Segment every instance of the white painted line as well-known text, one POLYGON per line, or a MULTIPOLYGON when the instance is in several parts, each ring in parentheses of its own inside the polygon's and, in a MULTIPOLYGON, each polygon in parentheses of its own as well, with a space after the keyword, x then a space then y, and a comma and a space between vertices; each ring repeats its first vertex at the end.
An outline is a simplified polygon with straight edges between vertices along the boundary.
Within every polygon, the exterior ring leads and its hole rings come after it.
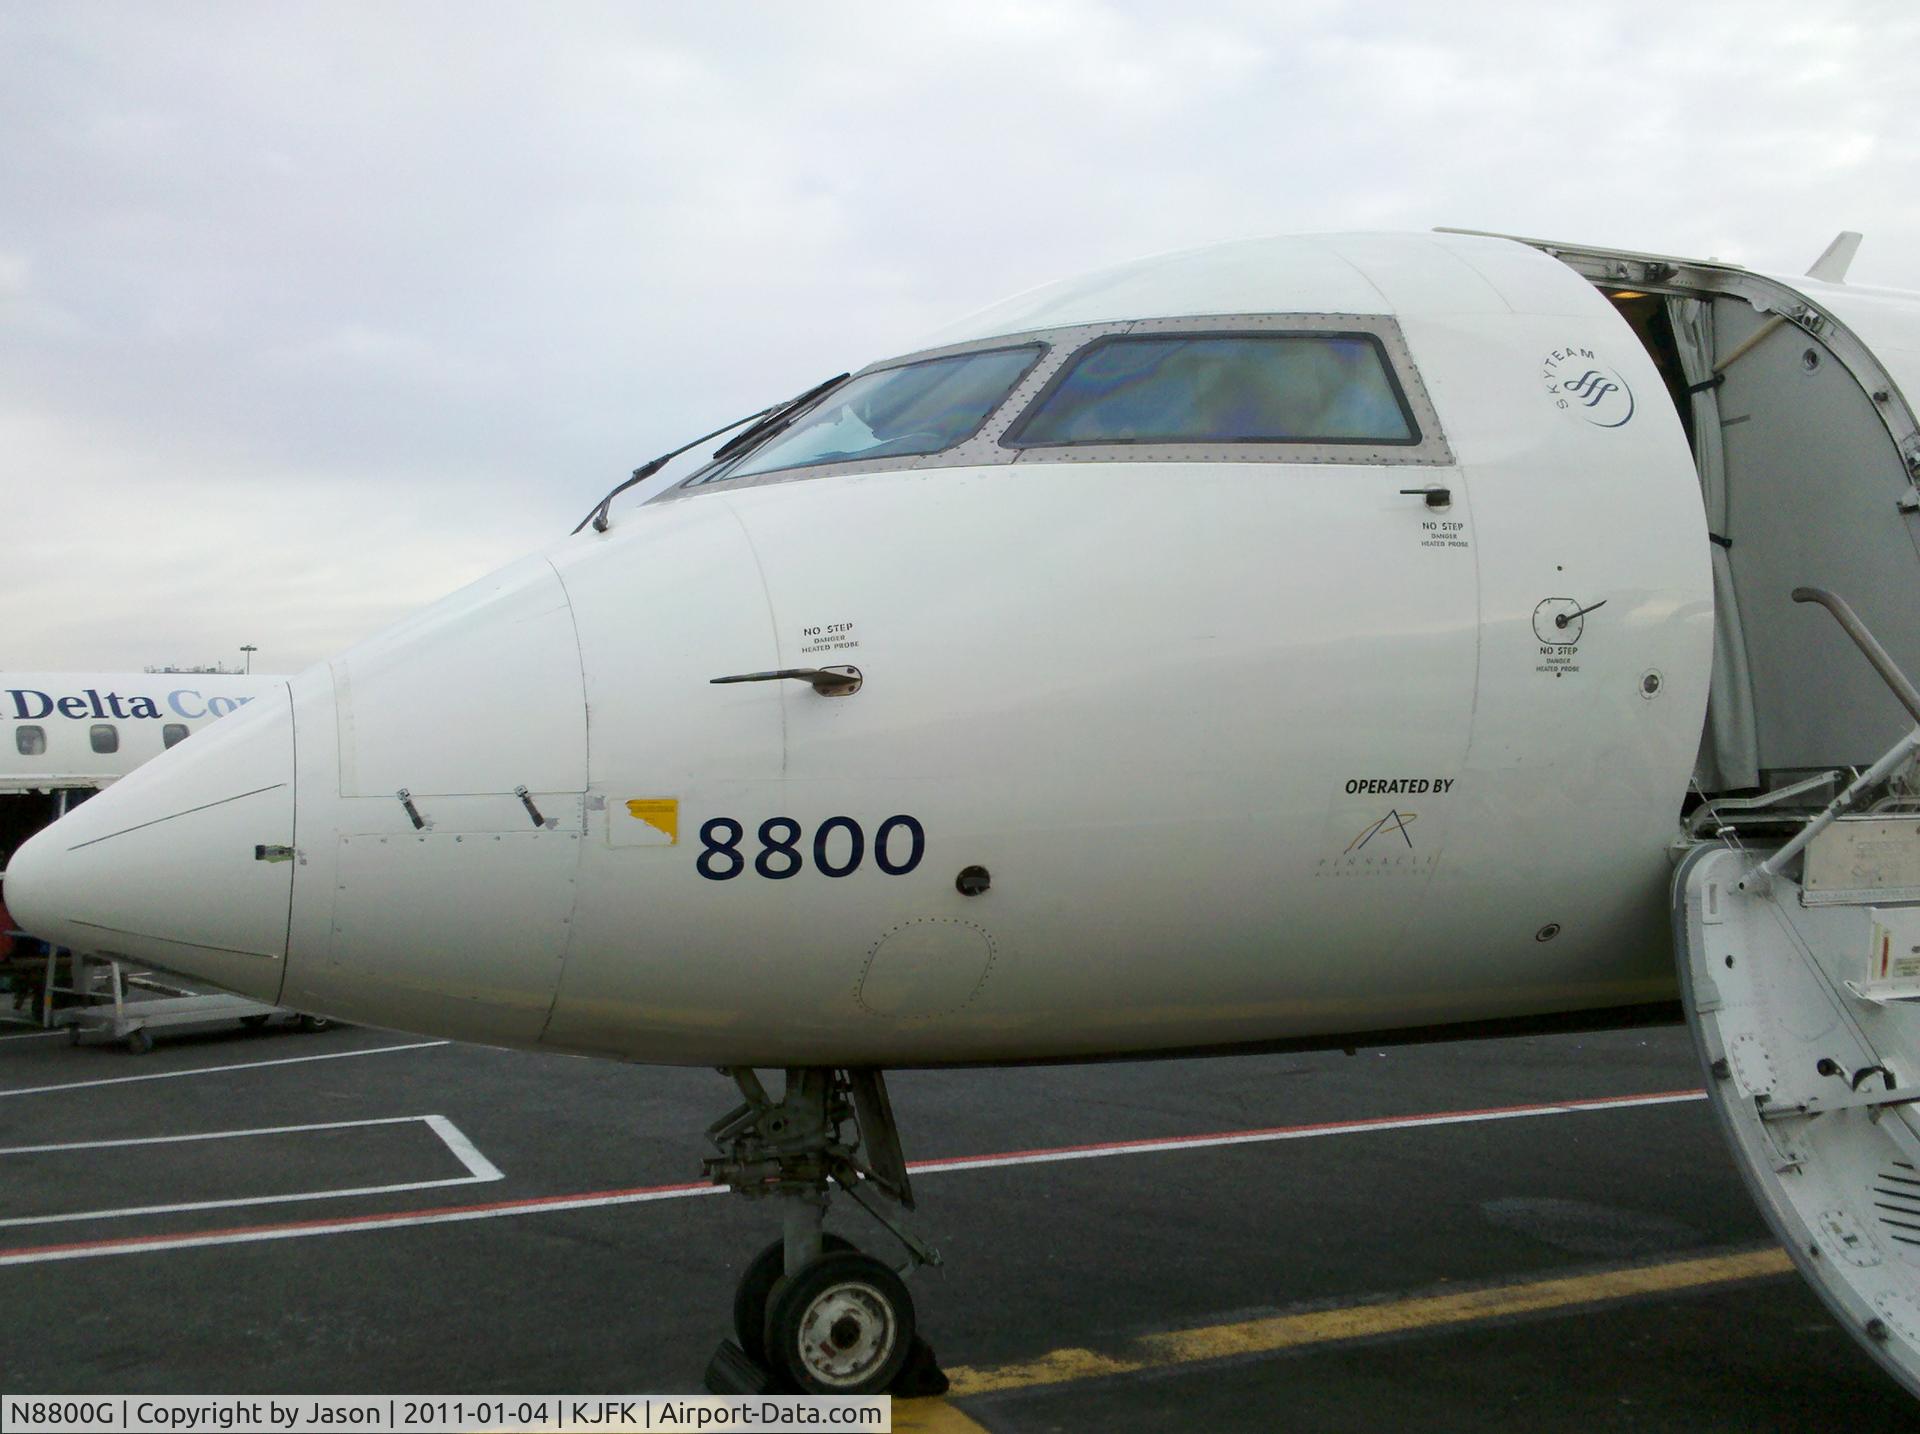
POLYGON ((124 1218, 386 1194, 472 1184, 477 1178, 470 1175, 436 1180, 393 1183, 265 1196, 106 1209, 41 1216, 0 1218, 0 1228, 5 1228, 124 1218))
POLYGON ((415 1123, 422 1123, 435 1133, 468 1171, 465 1176, 371 1186, 64 1213, 52 1215, 0 1217, 0 1228, 152 1215, 383 1194, 490 1182, 504 1177, 501 1171, 482 1156, 462 1132, 442 1115, 423 1115, 272 1127, 180 1135, 0 1148, 0 1157, 155 1145, 415 1123))
POLYGON ((227 1072, 241 1071, 319 1061, 344 1059, 441 1047, 452 1043, 443 1039, 348 1051, 132 1075, 11 1089, 0 1089, 0 1098, 12 1097, 227 1072))
POLYGON ((485 1158, 465 1135, 444 1116, 429 1115, 422 1118, 447 1145, 452 1152, 466 1167, 474 1182, 487 1182, 502 1179, 504 1173, 485 1158))
POLYGON ((293 1134, 319 1130, 368 1127, 440 1119, 426 1116, 406 1116, 323 1123, 303 1124, 194 1133, 0 1148, 0 1156, 35 1154, 65 1151, 101 1149, 233 1139, 264 1135, 293 1134))
MULTIPOLYGON (((57 1245, 0 1249, 0 1266, 188 1249, 599 1208, 720 1194, 725 1188, 699 1181, 629 1189, 534 1197, 466 1206, 371 1214, 169 1235, 124 1237, 57 1245)), ((911 1162, 908 1169, 918 1175, 1245 1144, 1672 1105, 1705 1100, 1704 1091, 1687 1091, 1359 1120, 1181 1137, 1170 1137, 911 1162)))

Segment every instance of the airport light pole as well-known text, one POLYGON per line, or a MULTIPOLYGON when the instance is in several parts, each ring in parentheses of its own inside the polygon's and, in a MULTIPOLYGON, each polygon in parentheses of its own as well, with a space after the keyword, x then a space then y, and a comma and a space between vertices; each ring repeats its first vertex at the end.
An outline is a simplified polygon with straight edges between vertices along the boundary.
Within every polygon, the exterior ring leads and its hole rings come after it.
POLYGON ((252 654, 259 649, 254 644, 244 644, 239 650, 245 654, 245 673, 250 675, 252 654))

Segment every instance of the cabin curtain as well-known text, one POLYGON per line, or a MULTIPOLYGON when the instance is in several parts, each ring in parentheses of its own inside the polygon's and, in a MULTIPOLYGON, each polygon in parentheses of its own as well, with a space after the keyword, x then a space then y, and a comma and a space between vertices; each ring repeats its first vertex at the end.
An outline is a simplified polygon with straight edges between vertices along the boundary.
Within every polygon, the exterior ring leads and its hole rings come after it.
POLYGON ((1708 386, 1714 376, 1715 353, 1714 316, 1711 300, 1674 297, 1666 301, 1684 375, 1691 390, 1691 412, 1695 456, 1709 532, 1714 605, 1714 644, 1706 722, 1695 770, 1696 783, 1707 793, 1753 788, 1760 784, 1752 682, 1728 547, 1728 485, 1717 386, 1708 386))

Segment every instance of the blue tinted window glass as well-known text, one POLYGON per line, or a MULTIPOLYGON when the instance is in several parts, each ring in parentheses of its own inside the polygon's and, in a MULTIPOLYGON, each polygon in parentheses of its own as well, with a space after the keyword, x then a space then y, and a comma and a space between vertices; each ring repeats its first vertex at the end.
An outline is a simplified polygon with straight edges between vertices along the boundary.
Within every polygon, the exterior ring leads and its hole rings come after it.
POLYGON ((717 476, 729 478, 823 463, 937 453, 972 436, 1036 362, 1041 351, 1037 345, 939 358, 870 373, 847 382, 736 466, 717 476))
POLYGON ((1015 446, 1148 443, 1415 443, 1420 440, 1392 379, 1378 342, 1368 335, 1330 334, 1128 337, 1097 341, 1081 354, 1005 440, 1015 446))

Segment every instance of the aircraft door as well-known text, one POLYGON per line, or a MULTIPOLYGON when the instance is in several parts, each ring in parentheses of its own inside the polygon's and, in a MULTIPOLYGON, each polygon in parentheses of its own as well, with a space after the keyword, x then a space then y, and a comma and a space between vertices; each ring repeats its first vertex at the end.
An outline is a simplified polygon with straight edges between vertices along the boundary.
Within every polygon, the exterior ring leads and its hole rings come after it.
POLYGON ((1912 882, 1920 865, 1920 840, 1910 814, 1893 822, 1871 817, 1837 822, 1813 842, 1802 878, 1764 877, 1750 853, 1716 844, 1694 849, 1674 877, 1674 923, 1685 1003, 1719 1124, 1758 1204, 1802 1274, 1861 1345, 1911 1392, 1920 1396, 1920 1105, 1920 889, 1889 887, 1888 881, 1912 882))
MULTIPOLYGON (((1673 916, 1682 995, 1722 1130, 1760 1207, 1802 1272, 1856 1339, 1910 1391, 1920 1396, 1920 1033, 1920 824, 1910 808, 1920 765, 1920 729, 1912 729, 1775 850, 1759 854, 1709 841, 1693 848, 1673 878, 1673 916)), ((1920 721, 1920 695, 1847 603, 1824 591, 1803 590, 1796 597, 1828 608, 1912 718, 1920 721)))

